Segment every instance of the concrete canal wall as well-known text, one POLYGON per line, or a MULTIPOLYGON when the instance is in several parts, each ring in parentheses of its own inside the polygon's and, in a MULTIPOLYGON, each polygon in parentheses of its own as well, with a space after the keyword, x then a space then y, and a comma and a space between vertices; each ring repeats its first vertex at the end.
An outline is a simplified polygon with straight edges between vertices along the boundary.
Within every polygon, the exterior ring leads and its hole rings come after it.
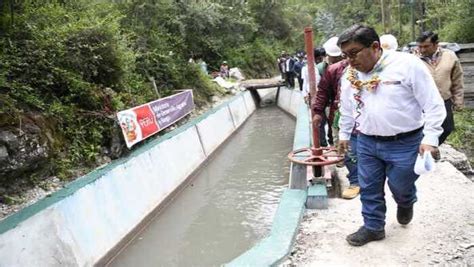
MULTIPOLYGON (((289 186, 282 194, 278 208, 275 214, 270 232, 267 236, 251 248, 232 261, 226 264, 227 267, 254 266, 275 266, 281 263, 288 256, 291 251, 304 213, 308 195, 306 176, 306 167, 291 164, 291 168, 289 186)), ((289 90, 285 88, 280 88, 277 104, 282 109, 297 118, 293 148, 294 150, 305 147, 310 147, 311 143, 309 117, 309 111, 304 102, 301 92, 297 90, 289 90)))
POLYGON ((89 266, 106 262, 109 254, 133 233, 142 222, 185 184, 188 177, 255 111, 256 107, 249 92, 244 92, 187 124, 133 151, 130 156, 119 160, 76 180, 57 192, 24 209, 0 222, 0 266, 89 266))

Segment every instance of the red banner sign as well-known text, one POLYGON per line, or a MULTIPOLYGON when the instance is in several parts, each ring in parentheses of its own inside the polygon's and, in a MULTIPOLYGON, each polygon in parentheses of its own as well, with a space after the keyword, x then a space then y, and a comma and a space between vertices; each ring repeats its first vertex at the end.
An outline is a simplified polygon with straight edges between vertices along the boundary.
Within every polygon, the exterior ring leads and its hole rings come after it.
POLYGON ((164 98, 127 110, 122 111, 117 113, 118 120, 122 130, 128 148, 167 127, 171 125, 189 113, 194 109, 194 106, 192 90, 184 90, 183 92, 164 98))

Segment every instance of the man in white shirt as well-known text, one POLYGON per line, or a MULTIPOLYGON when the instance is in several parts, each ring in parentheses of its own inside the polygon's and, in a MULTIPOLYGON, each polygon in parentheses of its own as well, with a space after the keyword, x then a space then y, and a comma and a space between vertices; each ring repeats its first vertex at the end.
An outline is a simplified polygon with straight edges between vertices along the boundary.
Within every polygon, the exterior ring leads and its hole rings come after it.
MULTIPOLYGON (((309 100, 309 76, 308 66, 309 65, 305 64, 302 69, 301 72, 303 83, 303 96, 306 103, 310 103, 308 102, 309 100)), ((316 80, 316 89, 318 85, 321 78, 317 69, 316 64, 314 64, 314 68, 316 80)))
POLYGON ((357 132, 358 174, 364 224, 358 231, 347 236, 348 243, 354 246, 360 246, 369 242, 385 238, 385 218, 386 208, 384 194, 385 180, 388 176, 388 185, 398 206, 397 211, 397 221, 404 226, 409 223, 413 216, 413 204, 417 201, 415 182, 419 176, 413 172, 417 154, 433 153, 438 145, 438 138, 442 131, 441 125, 446 115, 443 101, 427 68, 419 58, 411 54, 391 51, 383 51, 377 34, 373 28, 359 25, 354 25, 345 31, 339 38, 338 44, 341 48, 343 56, 349 61, 350 66, 341 79, 341 94, 339 146, 341 153, 348 149, 351 133, 357 132))

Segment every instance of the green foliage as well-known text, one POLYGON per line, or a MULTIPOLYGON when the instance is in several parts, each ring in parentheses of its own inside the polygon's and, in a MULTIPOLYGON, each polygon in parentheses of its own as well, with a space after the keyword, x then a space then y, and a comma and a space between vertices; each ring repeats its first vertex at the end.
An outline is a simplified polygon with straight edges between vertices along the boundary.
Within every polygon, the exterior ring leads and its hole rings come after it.
POLYGON ((426 22, 427 28, 438 30, 441 38, 444 41, 463 43, 467 43, 474 42, 474 3, 470 0, 461 0, 457 1, 443 1, 439 3, 427 1, 428 13, 426 17, 426 22))
MULTIPOLYGON (((197 106, 205 105, 213 95, 225 93, 194 64, 187 63, 190 58, 204 60, 212 71, 217 71, 222 60, 227 60, 231 67, 240 67, 248 78, 269 77, 277 74, 275 58, 283 50, 291 52, 304 49, 303 27, 312 26, 317 46, 356 22, 374 26, 380 34, 385 30, 381 22, 381 1, 370 0, 344 1, 340 0, 290 1, 253 0, 245 1, 174 1, 166 0, 112 1, 19 1, 0 1, 0 115, 0 127, 16 125, 23 114, 32 111, 42 114, 55 128, 52 162, 54 172, 62 177, 69 177, 71 168, 94 166, 97 159, 110 144, 115 124, 114 117, 116 112, 174 93, 178 89, 193 89, 197 106)), ((447 1, 425 1, 426 13, 423 17, 417 8, 416 18, 441 33, 443 40, 463 42, 473 41, 473 6, 469 0, 447 1)), ((393 34, 396 20, 401 17, 400 43, 409 40, 410 4, 401 0, 401 14, 392 0, 391 9, 393 34)))
POLYGON ((199 106, 205 105, 213 95, 225 93, 205 75, 196 65, 187 63, 190 57, 201 58, 210 64, 210 69, 217 69, 220 63, 230 51, 241 44, 250 43, 246 63, 250 67, 253 60, 273 60, 273 56, 265 50, 260 57, 258 49, 268 49, 259 42, 254 42, 257 25, 249 9, 244 5, 238 9, 217 3, 202 4, 165 1, 136 1, 116 4, 105 1, 50 1, 46 3, 15 3, 12 10, 2 2, 0 7, 2 34, 0 41, 0 127, 17 124, 23 113, 32 112, 41 113, 55 128, 54 142, 50 144, 53 152, 51 163, 54 173, 63 178, 73 175, 70 169, 92 166, 111 142, 115 112, 172 94, 177 89, 194 88, 195 103, 199 106), (155 94, 154 85, 158 90, 159 97, 155 94))
POLYGON ((474 165, 474 109, 465 109, 459 112, 454 112, 455 127, 456 127, 455 131, 448 136, 447 142, 452 145, 457 149, 459 149, 465 152, 469 158, 471 165, 474 165))
POLYGON ((121 14, 109 4, 98 4, 89 6, 71 5, 44 4, 40 6, 24 5, 21 13, 17 14, 14 26, 9 29, 8 36, 0 40, 0 46, 4 52, 0 54, 1 83, 0 88, 2 102, 15 104, 0 106, 0 113, 11 114, 10 118, 0 122, 1 126, 10 124, 15 121, 15 114, 32 111, 40 112, 57 126, 57 134, 54 138, 61 141, 51 145, 58 165, 68 165, 73 166, 94 164, 102 146, 106 146, 110 138, 108 134, 115 123, 110 118, 117 107, 122 108, 151 99, 151 93, 145 94, 143 78, 133 74, 136 55, 130 46, 126 37, 121 33, 120 24, 121 14))
POLYGON ((234 66, 239 66, 246 75, 248 77, 269 77, 276 72, 275 56, 281 51, 281 47, 273 45, 278 42, 273 42, 270 40, 256 39, 254 42, 234 48, 228 49, 226 54, 227 58, 231 59, 229 63, 234 66))

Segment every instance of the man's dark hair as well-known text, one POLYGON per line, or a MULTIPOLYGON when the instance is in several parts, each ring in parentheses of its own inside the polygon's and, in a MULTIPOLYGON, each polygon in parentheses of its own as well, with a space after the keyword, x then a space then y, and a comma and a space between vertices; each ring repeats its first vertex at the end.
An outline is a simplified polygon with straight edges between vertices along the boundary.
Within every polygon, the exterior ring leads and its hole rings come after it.
POLYGON ((374 41, 381 42, 377 33, 373 28, 363 25, 355 24, 349 28, 344 31, 340 36, 337 43, 340 48, 343 44, 351 42, 356 42, 361 44, 367 47, 371 46, 374 41))
POLYGON ((314 57, 326 56, 326 52, 324 48, 315 48, 314 51, 314 57))
POLYGON ((434 31, 425 31, 418 37, 416 41, 419 43, 423 42, 429 39, 431 42, 435 44, 438 43, 438 34, 433 32, 434 31))

